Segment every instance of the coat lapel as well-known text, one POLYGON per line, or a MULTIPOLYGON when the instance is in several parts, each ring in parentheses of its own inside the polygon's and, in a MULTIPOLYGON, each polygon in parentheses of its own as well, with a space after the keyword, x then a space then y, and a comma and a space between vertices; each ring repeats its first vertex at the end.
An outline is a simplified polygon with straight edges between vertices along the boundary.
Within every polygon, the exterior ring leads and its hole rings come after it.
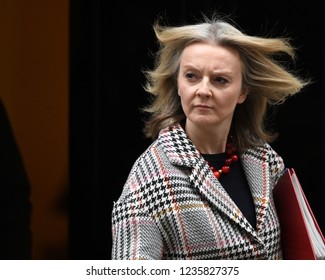
POLYGON ((265 152, 261 148, 256 150, 248 150, 241 156, 241 160, 242 164, 248 183, 250 187, 254 202, 255 206, 257 224, 256 229, 258 231, 263 223, 269 206, 271 194, 270 183, 270 176, 269 167, 266 158, 265 152))
POLYGON ((240 210, 225 190, 220 183, 215 177, 211 171, 208 165, 205 161, 203 157, 199 157, 197 164, 192 166, 192 172, 190 175, 190 179, 192 183, 200 192, 212 206, 216 208, 227 216, 245 230, 251 234, 255 237, 257 237, 254 229, 243 215, 240 210))
MULTIPOLYGON (((211 206, 216 208, 223 213, 258 240, 256 230, 250 224, 222 186, 212 173, 208 165, 188 137, 180 125, 167 128, 161 132, 159 139, 168 157, 173 164, 190 168, 191 172, 189 176, 192 185, 199 190, 203 197, 208 201, 211 206)), ((266 165, 262 160, 248 154, 244 154, 241 158, 248 182, 251 189, 255 204, 257 219, 257 230, 263 221, 268 203, 268 175, 266 165), (253 174, 250 170, 254 170, 253 174)))

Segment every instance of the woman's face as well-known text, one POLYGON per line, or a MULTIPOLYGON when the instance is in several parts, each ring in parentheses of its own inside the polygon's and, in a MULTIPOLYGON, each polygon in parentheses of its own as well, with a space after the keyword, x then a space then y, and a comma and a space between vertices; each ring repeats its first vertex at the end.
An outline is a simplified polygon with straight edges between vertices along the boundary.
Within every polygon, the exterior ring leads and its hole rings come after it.
POLYGON ((195 125, 218 126, 229 128, 231 123, 234 111, 237 104, 242 103, 246 99, 247 93, 242 87, 242 65, 238 52, 231 48, 218 45, 212 45, 200 42, 191 44, 185 48, 181 56, 180 63, 180 68, 178 76, 178 93, 180 97, 183 110, 187 118, 187 122, 190 122, 195 125))

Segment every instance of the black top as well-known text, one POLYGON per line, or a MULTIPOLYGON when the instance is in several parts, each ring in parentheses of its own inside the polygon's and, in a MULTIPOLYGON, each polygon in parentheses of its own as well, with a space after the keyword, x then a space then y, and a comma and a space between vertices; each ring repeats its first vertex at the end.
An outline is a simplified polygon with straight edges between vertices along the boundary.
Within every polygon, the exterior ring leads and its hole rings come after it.
MULTIPOLYGON (((233 162, 230 166, 230 173, 227 174, 223 173, 218 180, 241 211, 246 218, 255 229, 256 227, 256 216, 255 207, 249 186, 247 182, 244 172, 239 158, 237 162, 233 162)), ((226 153, 219 154, 202 154, 205 160, 209 162, 210 166, 212 166, 217 170, 221 169, 227 157, 226 153)))

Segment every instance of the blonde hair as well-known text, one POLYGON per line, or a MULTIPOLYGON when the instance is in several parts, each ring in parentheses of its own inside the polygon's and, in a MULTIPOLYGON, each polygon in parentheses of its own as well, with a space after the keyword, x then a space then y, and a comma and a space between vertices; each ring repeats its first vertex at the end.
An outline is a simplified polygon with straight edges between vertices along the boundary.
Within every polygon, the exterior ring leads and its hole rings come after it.
POLYGON ((248 95, 244 103, 237 106, 233 118, 232 131, 237 147, 243 149, 262 144, 261 141, 272 142, 278 135, 274 132, 267 131, 265 127, 265 120, 269 105, 281 104, 289 97, 300 91, 310 81, 302 79, 275 60, 275 54, 287 54, 293 61, 295 57, 294 49, 288 38, 266 38, 246 35, 225 20, 214 18, 210 20, 206 18, 203 23, 173 27, 162 26, 157 21, 153 27, 160 47, 156 54, 154 70, 144 72, 147 78, 145 89, 152 97, 151 103, 143 108, 144 112, 149 113, 149 117, 145 122, 144 132, 147 137, 155 139, 162 128, 179 123, 186 118, 182 109, 180 99, 177 93, 177 79, 182 51, 189 44, 195 42, 205 42, 234 48, 239 52, 243 67, 243 88, 247 89, 248 95))

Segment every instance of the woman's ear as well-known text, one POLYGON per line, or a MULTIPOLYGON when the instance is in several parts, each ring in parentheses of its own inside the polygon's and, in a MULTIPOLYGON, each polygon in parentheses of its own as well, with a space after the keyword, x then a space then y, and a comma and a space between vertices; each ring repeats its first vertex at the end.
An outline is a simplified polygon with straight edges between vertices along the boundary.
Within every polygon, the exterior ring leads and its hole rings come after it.
POLYGON ((248 93, 248 92, 247 88, 243 88, 241 93, 238 98, 237 104, 241 104, 242 103, 246 100, 248 93))

